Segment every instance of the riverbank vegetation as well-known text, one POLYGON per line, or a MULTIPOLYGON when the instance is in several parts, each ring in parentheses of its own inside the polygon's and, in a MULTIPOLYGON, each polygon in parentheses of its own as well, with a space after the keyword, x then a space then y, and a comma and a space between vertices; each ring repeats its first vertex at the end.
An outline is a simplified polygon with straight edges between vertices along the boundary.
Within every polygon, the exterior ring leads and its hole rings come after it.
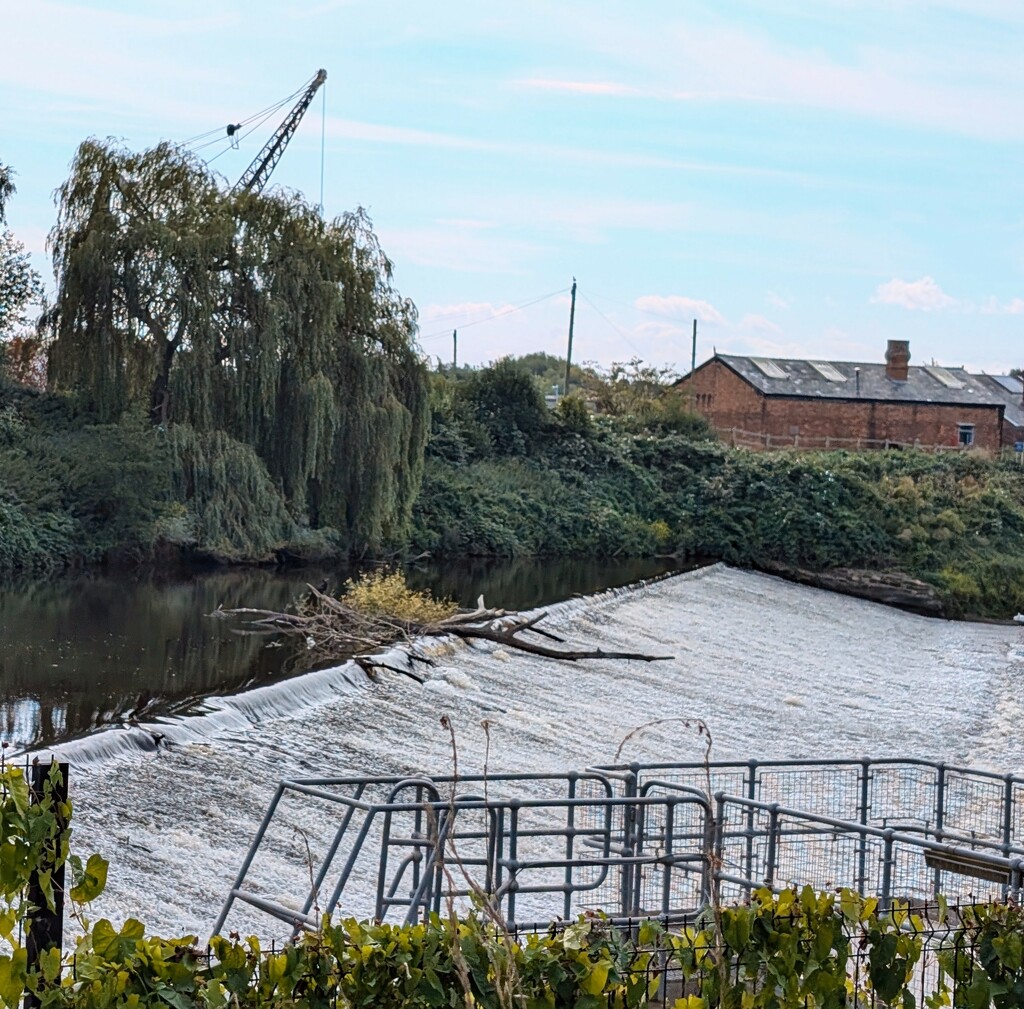
POLYGON ((513 379, 514 363, 505 362, 458 383, 436 375, 433 392, 433 424, 422 491, 414 510, 412 550, 446 554, 630 555, 661 554, 722 560, 740 566, 772 570, 781 565, 817 571, 845 568, 900 572, 934 585, 949 615, 1008 617, 1024 608, 1024 473, 1015 461, 997 461, 972 453, 875 452, 758 453, 733 449, 719 442, 669 389, 638 397, 639 408, 594 417, 572 396, 548 413, 528 386, 513 379))
MULTIPOLYGON (((712 559, 772 571, 784 566, 820 573, 842 568, 899 573, 933 585, 948 615, 1007 617, 1024 608, 1024 472, 1016 464, 967 453, 754 453, 723 446, 671 384, 672 372, 632 361, 610 367, 573 366, 572 393, 552 408, 544 399, 564 377, 564 361, 541 353, 477 368, 427 370, 416 345, 416 309, 393 288, 391 266, 362 211, 327 222, 295 193, 233 194, 191 157, 164 145, 140 154, 87 140, 58 195, 58 219, 51 236, 56 288, 36 330, 26 330, 27 304, 40 290, 22 250, 8 237, 0 298, 0 574, 56 571, 101 563, 169 562, 266 563, 433 556, 674 557, 712 559)), ((0 204, 13 193, 9 175, 0 171, 0 204)))
MULTIPOLYGON (((422 485, 412 504, 410 525, 378 535, 376 556, 554 556, 703 558, 771 571, 781 564, 817 572, 843 568, 904 573, 934 586, 949 616, 1009 617, 1024 608, 1024 474, 1015 462, 991 460, 971 453, 755 453, 723 445, 678 402, 644 408, 647 415, 592 415, 580 398, 570 397, 549 411, 537 385, 510 360, 458 380, 432 375, 430 436, 424 455, 422 485)), ((106 424, 75 396, 42 392, 9 383, 0 386, 0 569, 50 571, 106 561, 135 563, 182 554, 221 562, 344 557, 351 551, 351 531, 303 521, 252 447, 219 431, 202 434, 185 424, 164 430, 132 410, 106 424)))

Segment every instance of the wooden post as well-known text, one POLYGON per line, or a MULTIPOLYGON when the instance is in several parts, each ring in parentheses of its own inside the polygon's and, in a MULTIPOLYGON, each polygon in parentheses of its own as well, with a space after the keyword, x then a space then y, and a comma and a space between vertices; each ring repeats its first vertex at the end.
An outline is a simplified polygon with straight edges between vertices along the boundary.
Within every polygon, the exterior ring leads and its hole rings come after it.
MULTIPOLYGON (((35 909, 28 917, 26 948, 29 971, 38 970, 40 955, 47 950, 62 947, 65 882, 65 866, 51 863, 36 867, 30 879, 27 894, 28 901, 35 909), (39 882, 39 872, 49 872, 53 894, 54 905, 52 911, 47 905, 47 901, 39 882)), ((31 766, 30 793, 32 803, 39 805, 46 803, 59 819, 57 807, 67 802, 68 792, 69 764, 59 763, 59 780, 48 789, 50 770, 53 765, 36 762, 31 766)), ((39 999, 33 994, 26 992, 23 1004, 25 1009, 39 1009, 39 999)), ((68 826, 60 819, 61 829, 68 826)))
POLYGON ((570 390, 572 349, 573 339, 574 321, 577 287, 577 282, 574 276, 571 291, 571 301, 569 323, 567 352, 563 395, 567 396, 570 390))

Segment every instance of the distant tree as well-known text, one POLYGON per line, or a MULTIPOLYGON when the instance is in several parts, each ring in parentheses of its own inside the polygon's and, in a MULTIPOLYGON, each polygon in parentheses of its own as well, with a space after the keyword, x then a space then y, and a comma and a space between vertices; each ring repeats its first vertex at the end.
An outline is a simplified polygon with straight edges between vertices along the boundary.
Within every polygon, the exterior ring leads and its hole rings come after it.
POLYGON ((626 362, 614 362, 607 371, 595 373, 587 384, 587 390, 592 395, 601 411, 616 416, 628 415, 640 417, 650 411, 652 404, 671 391, 672 383, 679 377, 673 368, 645 364, 640 358, 634 358, 626 362))
POLYGON ((481 426, 486 431, 495 452, 505 455, 528 455, 550 422, 547 408, 537 383, 515 360, 505 358, 471 375, 457 386, 457 397, 469 420, 481 426))
POLYGON ((46 389, 47 379, 47 356, 45 342, 41 337, 27 329, 23 334, 14 336, 0 345, 0 357, 2 357, 2 369, 9 379, 17 383, 41 390, 46 389))
POLYGON ((32 266, 30 255, 9 230, 0 231, 0 340, 8 340, 28 326, 30 319, 30 306, 42 297, 42 286, 39 274, 32 266))
POLYGON ((1024 368, 1011 368, 1010 371, 1010 376, 1024 381, 1024 368))
MULTIPOLYGON (((32 384, 39 384, 38 368, 41 343, 28 328, 31 316, 31 306, 41 300, 42 286, 39 274, 32 268, 30 255, 10 231, 0 230, 0 362, 9 376, 17 381, 24 381, 24 365, 27 347, 32 349, 28 356, 31 360, 32 384), (12 349, 11 342, 17 340, 17 346, 12 349)), ((5 222, 6 204, 15 192, 11 169, 0 164, 0 223, 5 222)), ((45 385, 45 366, 41 380, 45 385)))

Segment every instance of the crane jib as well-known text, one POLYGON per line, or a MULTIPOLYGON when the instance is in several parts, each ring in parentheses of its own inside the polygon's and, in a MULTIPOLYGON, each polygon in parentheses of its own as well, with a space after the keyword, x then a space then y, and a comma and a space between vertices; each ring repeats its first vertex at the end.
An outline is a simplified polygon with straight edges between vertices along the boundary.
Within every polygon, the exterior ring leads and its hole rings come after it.
POLYGON ((303 94, 233 188, 232 192, 248 191, 258 193, 262 191, 317 92, 326 80, 327 75, 326 70, 321 68, 303 94))

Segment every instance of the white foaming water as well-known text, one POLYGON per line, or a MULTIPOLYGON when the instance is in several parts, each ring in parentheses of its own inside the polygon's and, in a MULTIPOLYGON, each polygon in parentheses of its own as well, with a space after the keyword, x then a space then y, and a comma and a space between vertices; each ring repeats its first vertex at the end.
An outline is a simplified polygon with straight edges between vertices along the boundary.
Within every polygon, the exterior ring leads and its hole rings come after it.
MULTIPOLYGON (((103 852, 112 862, 108 888, 92 912, 117 919, 135 914, 157 933, 208 933, 280 777, 451 772, 451 741, 439 718, 448 714, 457 734, 461 773, 482 771, 489 723, 491 770, 556 771, 611 761, 627 732, 655 718, 702 717, 714 735, 713 758, 913 756, 1014 771, 1024 767, 1019 683, 1024 667, 1021 627, 944 622, 718 565, 636 588, 550 606, 544 626, 588 647, 674 655, 670 662, 560 662, 481 646, 436 646, 425 685, 388 672, 372 683, 351 663, 228 698, 210 699, 208 715, 97 734, 58 749, 74 763, 75 850, 103 852)), ((322 808, 293 811, 289 821, 303 831, 270 851, 265 871, 280 880, 281 897, 294 896, 308 878, 304 845, 322 846, 335 827, 322 808)), ((700 760, 703 745, 692 731, 668 721, 635 734, 621 758, 625 760, 700 760)), ((228 925, 273 936, 282 928, 260 914, 238 911, 228 925)), ((359 880, 342 912, 365 914, 371 909, 359 880)), ((398 666, 402 653, 392 652, 385 661, 398 666)))

